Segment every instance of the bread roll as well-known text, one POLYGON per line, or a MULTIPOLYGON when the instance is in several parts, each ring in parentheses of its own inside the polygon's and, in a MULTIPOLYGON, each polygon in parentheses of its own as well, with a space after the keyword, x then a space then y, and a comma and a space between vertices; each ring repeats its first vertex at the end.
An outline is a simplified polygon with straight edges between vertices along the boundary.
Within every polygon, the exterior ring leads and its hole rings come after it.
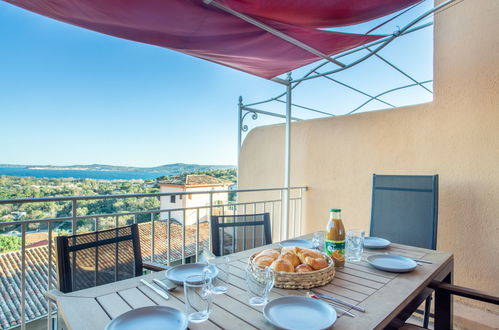
POLYGON ((304 272, 310 272, 314 270, 312 267, 306 264, 300 264, 295 268, 295 272, 299 273, 304 272))
POLYGON ((315 258, 308 256, 305 259, 305 264, 309 265, 315 270, 319 270, 327 267, 329 265, 328 264, 327 260, 323 257, 315 258))
POLYGON ((284 259, 280 258, 279 258, 273 262, 270 267, 275 271, 278 272, 295 272, 295 268, 294 267, 290 262, 284 259))
POLYGON ((266 249, 264 250, 263 250, 255 256, 255 260, 257 257, 264 256, 268 256, 273 257, 274 260, 278 258, 276 257, 279 257, 280 253, 278 250, 272 249, 266 249))
POLYGON ((271 257, 273 256, 268 256, 264 255, 263 256, 259 256, 254 258, 253 260, 253 264, 254 264, 261 268, 269 267, 275 260, 276 258, 271 257))
POLYGON ((296 254, 300 249, 299 247, 295 246, 286 246, 281 249, 281 254, 291 253, 296 254))
POLYGON ((297 266, 301 263, 299 258, 294 253, 290 252, 285 252, 287 253, 281 254, 281 256, 279 258, 286 260, 292 264, 294 268, 295 267, 297 266))
POLYGON ((315 250, 305 249, 298 249, 300 250, 296 253, 302 263, 306 263, 305 261, 306 257, 319 258, 324 258, 322 254, 319 252, 315 250))

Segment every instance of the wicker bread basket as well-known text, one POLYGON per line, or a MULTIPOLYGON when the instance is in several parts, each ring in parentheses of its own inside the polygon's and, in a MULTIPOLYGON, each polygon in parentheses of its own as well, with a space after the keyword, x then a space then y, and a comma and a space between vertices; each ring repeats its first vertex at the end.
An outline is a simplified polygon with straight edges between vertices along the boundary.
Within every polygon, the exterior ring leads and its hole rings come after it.
MULTIPOLYGON (((308 272, 299 273, 281 272, 276 272, 274 287, 288 289, 307 289, 322 286, 332 281, 334 277, 335 273, 334 263, 331 258, 326 255, 324 255, 329 265, 325 268, 319 270, 308 272)), ((261 251, 259 251, 252 254, 249 259, 249 266, 253 269, 259 268, 253 262, 254 257, 261 251)), ((281 249, 275 249, 279 251, 281 249)))

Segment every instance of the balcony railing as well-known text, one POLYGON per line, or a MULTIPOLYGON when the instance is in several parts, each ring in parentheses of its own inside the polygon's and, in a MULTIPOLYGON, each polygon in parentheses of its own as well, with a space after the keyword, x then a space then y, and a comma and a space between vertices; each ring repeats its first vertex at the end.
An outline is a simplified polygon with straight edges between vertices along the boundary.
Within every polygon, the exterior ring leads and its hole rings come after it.
MULTIPOLYGON (((59 235, 109 229, 133 223, 139 223, 143 260, 170 265, 197 260, 201 250, 211 248, 211 235, 210 220, 211 215, 232 215, 266 213, 270 214, 273 241, 281 240, 284 220, 282 209, 284 188, 268 188, 155 193, 35 198, 0 200, 0 204, 10 204, 18 208, 23 204, 56 203, 67 208, 68 216, 0 222, 0 235, 19 235, 21 239, 21 250, 0 254, 0 300, 4 301, 0 306, 0 329, 20 327, 24 330, 29 322, 42 319, 48 315, 53 315, 55 308, 44 296, 45 291, 55 288, 56 279, 54 249, 54 236, 59 235), (187 198, 193 195, 205 196, 206 204, 180 208, 165 208, 117 213, 93 214, 86 214, 83 205, 85 201, 94 200, 98 201, 113 200, 117 201, 146 198, 169 199, 173 196, 187 198), (222 194, 227 194, 232 197, 223 201, 213 199, 222 194), (35 241, 26 239, 36 235, 35 241), (36 231, 29 230, 34 226, 38 227, 36 231)), ((290 187, 290 194, 288 232, 289 237, 302 235, 302 196, 307 187, 290 187)), ((53 328, 53 317, 47 317, 48 330, 53 328)))

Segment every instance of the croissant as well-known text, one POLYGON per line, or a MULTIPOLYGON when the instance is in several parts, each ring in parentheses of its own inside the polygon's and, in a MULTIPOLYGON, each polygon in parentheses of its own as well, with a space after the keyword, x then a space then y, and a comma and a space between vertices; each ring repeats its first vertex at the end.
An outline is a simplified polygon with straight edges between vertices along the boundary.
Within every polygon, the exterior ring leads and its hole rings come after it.
POLYGON ((298 249, 300 250, 296 253, 302 263, 306 263, 305 261, 306 257, 318 258, 322 258, 324 259, 323 255, 319 252, 314 250, 306 249, 298 249))
POLYGON ((328 263, 326 259, 321 255, 321 257, 317 258, 315 258, 308 256, 305 258, 305 264, 309 265, 315 270, 319 270, 327 267, 328 265, 328 263))
POLYGON ((286 246, 281 249, 281 254, 291 253, 296 254, 300 249, 299 247, 295 246, 286 246))
POLYGON ((288 261, 284 259, 280 258, 279 258, 273 262, 272 263, 270 267, 271 268, 275 271, 278 272, 295 272, 295 269, 293 265, 288 261))
POLYGON ((271 257, 273 256, 268 256, 264 255, 262 256, 258 256, 253 259, 253 264, 254 264, 261 268, 269 267, 275 260, 276 258, 271 257))
POLYGON ((266 249, 264 250, 263 250, 255 256, 255 259, 261 256, 268 256, 273 257, 274 261, 278 256, 279 258, 280 252, 274 249, 266 249))
POLYGON ((301 263, 300 260, 294 253, 290 252, 285 252, 287 253, 281 254, 281 256, 279 258, 286 260, 292 264, 294 268, 295 267, 297 266, 301 263))
POLYGON ((295 268, 295 272, 299 273, 304 272, 310 272, 314 270, 312 267, 306 264, 300 264, 295 268))

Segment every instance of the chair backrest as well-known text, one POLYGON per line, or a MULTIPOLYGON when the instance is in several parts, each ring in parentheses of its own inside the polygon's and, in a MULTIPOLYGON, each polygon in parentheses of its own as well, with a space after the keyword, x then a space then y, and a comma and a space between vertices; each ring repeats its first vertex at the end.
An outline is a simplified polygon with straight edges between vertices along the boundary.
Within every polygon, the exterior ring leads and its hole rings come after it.
POLYGON ((66 293, 113 282, 142 275, 142 261, 140 249, 140 244, 137 224, 108 230, 67 236, 60 236, 56 238, 57 284, 60 291, 66 293))
POLYGON ((211 216, 212 248, 212 252, 217 256, 225 255, 261 246, 272 243, 270 221, 269 213, 263 213, 259 214, 211 216))
POLYGON ((390 240, 391 242, 432 249, 436 249, 437 240, 438 210, 438 175, 424 176, 389 175, 379 175, 373 174, 372 202, 370 236, 380 237, 390 240))

